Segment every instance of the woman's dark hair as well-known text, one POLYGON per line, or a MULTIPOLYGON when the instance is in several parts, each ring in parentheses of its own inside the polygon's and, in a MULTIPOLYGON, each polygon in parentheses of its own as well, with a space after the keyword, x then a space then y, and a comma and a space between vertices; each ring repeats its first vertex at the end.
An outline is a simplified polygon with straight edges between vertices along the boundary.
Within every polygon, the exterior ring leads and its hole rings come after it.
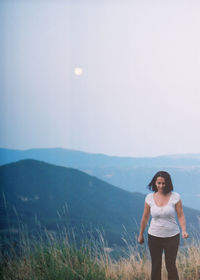
POLYGON ((173 186, 171 178, 169 174, 165 171, 160 171, 156 173, 151 181, 148 186, 150 190, 155 191, 153 192, 157 192, 158 191, 156 186, 155 183, 157 178, 160 177, 164 178, 165 180, 165 187, 163 191, 166 194, 173 190, 173 186))

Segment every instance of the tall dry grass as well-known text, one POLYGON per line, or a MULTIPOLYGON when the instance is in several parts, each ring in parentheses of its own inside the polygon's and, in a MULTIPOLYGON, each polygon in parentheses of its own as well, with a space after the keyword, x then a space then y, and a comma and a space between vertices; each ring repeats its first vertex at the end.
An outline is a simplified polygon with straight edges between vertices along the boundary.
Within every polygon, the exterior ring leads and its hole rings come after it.
MULTIPOLYGON (((5 280, 68 280, 95 280, 146 280, 150 279, 150 274, 151 264, 148 250, 145 245, 136 245, 129 240, 124 238, 125 248, 108 248, 102 232, 98 231, 98 238, 92 236, 88 239, 83 240, 79 247, 67 234, 66 231, 62 234, 62 238, 58 238, 53 232, 45 231, 45 238, 41 236, 41 238, 36 240, 30 240, 28 236, 25 232, 21 232, 20 246, 16 248, 16 244, 10 244, 10 254, 1 253, 0 270, 0 279, 5 280), (118 258, 114 257, 117 249, 118 258)), ((195 238, 192 242, 185 241, 184 246, 180 247, 177 258, 177 266, 179 273, 180 280, 200 280, 200 244, 199 239, 195 238)), ((167 280, 167 275, 164 263, 164 255, 163 257, 163 280, 167 280)))

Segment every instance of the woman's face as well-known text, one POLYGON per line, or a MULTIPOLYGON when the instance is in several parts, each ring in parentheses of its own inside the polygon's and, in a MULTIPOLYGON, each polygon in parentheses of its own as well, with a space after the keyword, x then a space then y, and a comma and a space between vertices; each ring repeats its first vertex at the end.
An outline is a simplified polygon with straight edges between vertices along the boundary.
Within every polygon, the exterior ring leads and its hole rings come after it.
POLYGON ((162 177, 157 177, 155 184, 157 188, 158 191, 163 191, 163 189, 164 189, 166 185, 165 184, 165 179, 162 177))

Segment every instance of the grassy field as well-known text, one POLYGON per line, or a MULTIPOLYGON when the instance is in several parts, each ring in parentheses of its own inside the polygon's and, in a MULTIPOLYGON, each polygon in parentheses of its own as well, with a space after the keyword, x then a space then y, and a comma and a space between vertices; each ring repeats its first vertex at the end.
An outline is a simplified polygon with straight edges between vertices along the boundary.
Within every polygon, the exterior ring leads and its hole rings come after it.
MULTIPOLYGON (((54 233, 46 231, 45 237, 35 240, 30 240, 28 236, 21 231, 19 244, 13 243, 9 243, 9 251, 1 251, 0 275, 0 279, 5 280, 69 280, 95 280, 146 280, 150 279, 150 265, 149 252, 145 245, 134 245, 124 238, 125 248, 107 248, 102 232, 98 231, 98 238, 91 238, 84 240, 77 247, 74 236, 74 242, 66 233, 62 234, 62 238, 54 235, 54 233)), ((191 242, 186 241, 183 247, 180 248, 177 259, 177 264, 180 280, 200 280, 200 241, 191 242)), ((163 280, 167 279, 166 270, 164 264, 164 256, 163 258, 163 280)))

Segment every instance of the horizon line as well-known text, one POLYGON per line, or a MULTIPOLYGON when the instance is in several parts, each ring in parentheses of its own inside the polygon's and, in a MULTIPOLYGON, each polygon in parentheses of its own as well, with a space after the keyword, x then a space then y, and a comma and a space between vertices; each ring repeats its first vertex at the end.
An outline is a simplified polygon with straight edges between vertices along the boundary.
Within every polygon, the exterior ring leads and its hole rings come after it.
POLYGON ((197 151, 196 153, 192 152, 185 153, 169 154, 164 154, 153 156, 131 156, 117 155, 113 155, 104 153, 96 152, 90 152, 76 149, 59 147, 49 147, 31 148, 10 148, 0 147, 1 150, 6 150, 19 151, 24 152, 22 151, 39 150, 45 150, 49 149, 50 150, 57 149, 71 151, 84 153, 94 155, 101 155, 111 157, 129 158, 151 158, 168 157, 186 156, 195 156, 200 155, 200 151, 199 154, 197 151))

